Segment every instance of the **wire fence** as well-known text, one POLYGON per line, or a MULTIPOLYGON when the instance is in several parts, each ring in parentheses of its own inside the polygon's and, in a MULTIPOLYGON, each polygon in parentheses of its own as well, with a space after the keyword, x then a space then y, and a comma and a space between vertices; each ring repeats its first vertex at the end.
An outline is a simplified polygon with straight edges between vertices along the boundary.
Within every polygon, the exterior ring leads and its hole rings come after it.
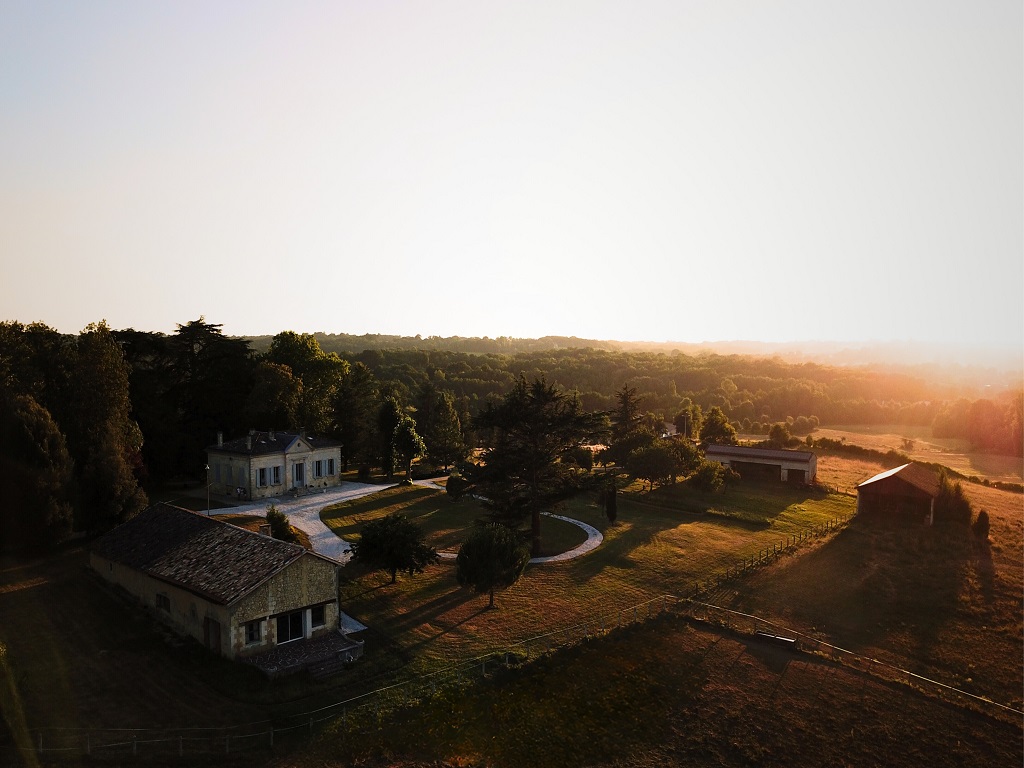
POLYGON ((343 738, 383 726, 395 712, 433 697, 439 692, 486 678, 498 670, 521 665, 543 655, 667 613, 711 629, 724 629, 755 640, 782 644, 808 657, 838 664, 885 681, 907 685, 945 701, 989 711, 996 710, 1023 717, 1024 712, 876 659, 869 658, 758 616, 729 609, 701 599, 756 568, 770 564, 784 554, 816 537, 832 534, 849 521, 838 517, 791 535, 703 581, 694 583, 692 593, 681 596, 665 594, 625 607, 601 611, 576 624, 547 631, 438 670, 403 680, 302 713, 235 726, 181 729, 81 729, 47 728, 29 730, 21 746, 2 746, 0 754, 31 751, 37 758, 49 761, 84 756, 100 759, 198 758, 274 749, 313 739, 328 722, 343 738))

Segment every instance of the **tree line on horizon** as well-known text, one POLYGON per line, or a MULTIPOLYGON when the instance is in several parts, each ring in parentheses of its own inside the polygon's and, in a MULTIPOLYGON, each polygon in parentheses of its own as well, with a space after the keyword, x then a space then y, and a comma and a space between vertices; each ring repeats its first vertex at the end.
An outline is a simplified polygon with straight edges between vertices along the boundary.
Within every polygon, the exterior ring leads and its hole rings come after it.
MULTIPOLYGON (((341 441, 345 465, 391 473, 420 456, 437 467, 451 467, 481 442, 472 425, 524 381, 541 381, 575 395, 583 412, 611 414, 621 406, 622 391, 634 392, 650 432, 657 434, 667 421, 690 433, 711 413, 734 431, 763 435, 782 422, 796 436, 822 424, 898 424, 933 427, 936 435, 967 438, 979 449, 1021 455, 1022 392, 969 399, 955 386, 900 373, 729 355, 691 355, 584 348, 547 349, 510 354, 374 349, 343 355, 323 349, 315 335, 281 332, 259 351, 246 339, 225 336, 220 327, 201 318, 178 326, 174 334, 111 329, 104 323, 92 324, 77 335, 61 333, 41 323, 0 322, 0 457, 16 497, 45 496, 41 530, 100 530, 131 516, 146 504, 142 486, 175 478, 201 478, 206 449, 221 431, 229 439, 253 429, 305 430, 341 441)), ((5 525, 0 549, 10 549, 11 540, 39 535, 5 525)))

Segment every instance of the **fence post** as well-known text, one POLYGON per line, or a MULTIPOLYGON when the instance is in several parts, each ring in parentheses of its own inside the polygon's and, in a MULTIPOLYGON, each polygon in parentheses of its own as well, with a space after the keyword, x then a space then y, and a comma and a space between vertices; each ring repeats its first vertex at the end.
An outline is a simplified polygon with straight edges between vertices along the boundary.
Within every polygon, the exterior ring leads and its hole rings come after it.
POLYGON ((180 734, 179 737, 179 757, 183 757, 183 738, 180 734))
POLYGON ((225 754, 229 754, 230 750, 230 735, 226 735, 225 738, 225 754))
POLYGON ((38 744, 39 742, 38 751, 41 755, 43 751, 43 735, 41 731, 39 734, 38 744))
POLYGON ((132 751, 133 755, 137 755, 137 735, 133 733, 133 749, 132 751))
POLYGON ((86 754, 91 756, 91 735, 87 734, 86 754))
POLYGON ((273 747, 274 745, 274 729, 272 725, 269 732, 270 738, 270 746, 273 747))

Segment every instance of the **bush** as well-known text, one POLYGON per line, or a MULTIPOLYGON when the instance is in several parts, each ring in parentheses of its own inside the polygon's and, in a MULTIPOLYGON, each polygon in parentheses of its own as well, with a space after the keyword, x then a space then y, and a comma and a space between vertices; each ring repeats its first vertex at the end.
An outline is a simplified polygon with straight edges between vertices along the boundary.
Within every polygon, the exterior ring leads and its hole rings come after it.
POLYGON ((294 543, 298 543, 298 536, 292 529, 286 515, 277 509, 275 505, 271 504, 268 508, 266 517, 271 529, 271 534, 273 538, 288 542, 294 543))
POLYGON ((465 492, 470 488, 471 484, 466 478, 457 472, 453 472, 449 476, 445 486, 448 496, 455 501, 458 501, 465 492))
POLYGON ((959 481, 951 481, 944 471, 939 475, 939 492, 935 502, 935 517, 936 521, 965 525, 970 525, 973 514, 972 506, 967 498, 959 481))

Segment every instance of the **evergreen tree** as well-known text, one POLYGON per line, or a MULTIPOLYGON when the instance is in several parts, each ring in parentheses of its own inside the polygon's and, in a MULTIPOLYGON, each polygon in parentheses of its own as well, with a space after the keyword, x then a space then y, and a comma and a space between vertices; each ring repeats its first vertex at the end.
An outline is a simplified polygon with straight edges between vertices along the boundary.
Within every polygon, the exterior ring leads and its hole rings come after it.
POLYGON ((491 523, 474 530, 460 548, 456 561, 456 577, 459 585, 471 587, 478 594, 489 593, 489 608, 494 608, 494 592, 498 589, 507 589, 516 583, 523 573, 530 558, 529 550, 516 530, 497 523, 491 523))
POLYGON ((499 520, 515 521, 529 515, 531 521, 533 554, 539 554, 541 546, 540 514, 544 509, 571 489, 572 468, 559 460, 569 449, 587 442, 603 423, 600 416, 582 411, 578 396, 564 392, 540 379, 530 384, 521 376, 515 387, 499 402, 489 404, 476 420, 475 427, 489 434, 489 444, 482 457, 483 469, 476 486, 499 520))
POLYGON ((104 529, 128 520, 140 511, 147 502, 134 473, 141 464, 142 435, 136 423, 130 419, 129 370, 123 354, 105 323, 91 324, 80 334, 72 404, 73 430, 69 436, 69 444, 76 463, 79 494, 79 528, 86 530, 104 529))

